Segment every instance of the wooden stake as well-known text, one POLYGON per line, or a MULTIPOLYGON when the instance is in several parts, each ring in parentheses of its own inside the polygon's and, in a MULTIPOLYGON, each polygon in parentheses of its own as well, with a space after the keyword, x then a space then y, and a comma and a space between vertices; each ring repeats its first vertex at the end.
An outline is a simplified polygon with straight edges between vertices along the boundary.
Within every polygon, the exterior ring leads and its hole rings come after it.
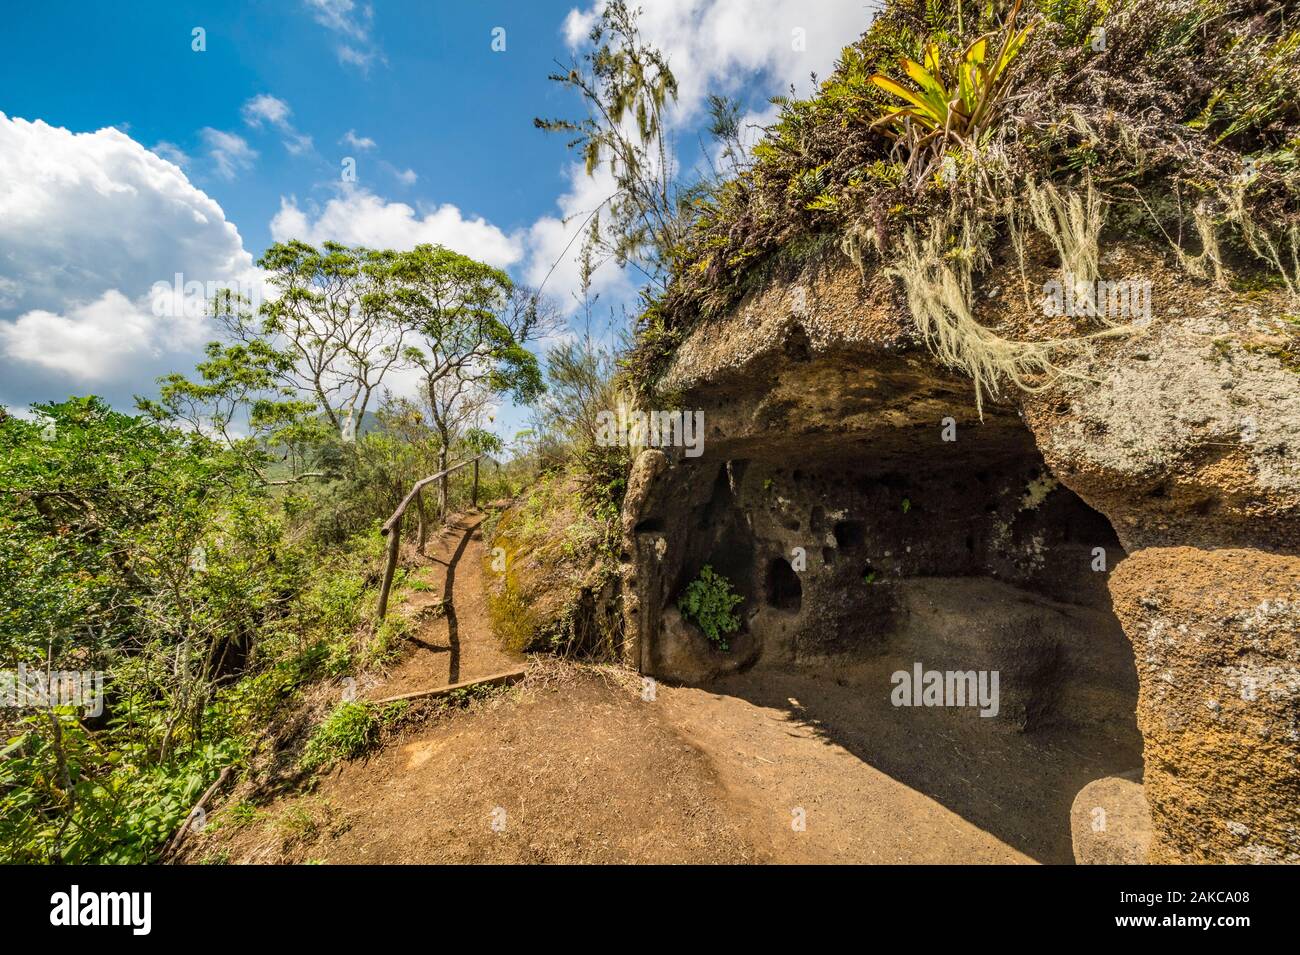
POLYGON ((423 698, 434 698, 447 695, 459 690, 479 686, 510 685, 521 681, 525 675, 525 668, 510 670, 480 678, 460 682, 446 686, 407 693, 372 701, 376 705, 385 704, 393 702, 423 698))

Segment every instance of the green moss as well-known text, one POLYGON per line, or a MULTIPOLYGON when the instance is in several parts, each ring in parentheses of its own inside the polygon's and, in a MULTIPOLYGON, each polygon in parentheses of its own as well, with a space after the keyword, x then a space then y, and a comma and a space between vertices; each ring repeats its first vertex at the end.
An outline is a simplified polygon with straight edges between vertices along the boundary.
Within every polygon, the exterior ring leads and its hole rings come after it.
POLYGON ((507 648, 516 652, 524 652, 535 649, 541 624, 508 575, 503 585, 497 592, 489 594, 487 600, 490 622, 495 634, 507 648))
POLYGON ((1300 343, 1294 342, 1287 344, 1249 342, 1242 345, 1243 349, 1252 354, 1262 354, 1273 358, 1280 362, 1285 369, 1300 375, 1300 343))

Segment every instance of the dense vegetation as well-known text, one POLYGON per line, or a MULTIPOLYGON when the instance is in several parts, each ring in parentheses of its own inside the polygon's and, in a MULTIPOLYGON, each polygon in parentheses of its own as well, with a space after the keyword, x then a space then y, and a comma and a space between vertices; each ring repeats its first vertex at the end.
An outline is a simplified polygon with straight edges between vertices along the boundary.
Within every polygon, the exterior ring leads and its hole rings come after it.
MULTIPOLYGON (((408 254, 291 243, 272 247, 262 260, 280 294, 256 310, 225 295, 214 304, 227 336, 211 345, 193 380, 174 374, 161 381, 160 397, 128 415, 90 397, 34 406, 32 418, 0 418, 0 671, 102 675, 102 695, 33 694, 0 711, 0 859, 35 862, 139 862, 152 860, 223 768, 247 768, 272 721, 314 681, 346 677, 388 662, 406 623, 399 613, 380 624, 372 618, 382 542, 376 528, 415 482, 451 461, 502 448, 485 427, 495 395, 535 396, 542 385, 539 366, 525 346, 545 317, 545 307, 499 272, 441 248, 421 247, 408 254), (391 398, 381 390, 387 370, 412 365, 427 377, 423 401, 391 398)), ((308 746, 302 769, 315 769, 367 742, 379 718, 358 704, 335 712, 308 746)), ((469 504, 469 470, 446 481, 428 520, 469 504)), ((481 468, 480 500, 513 494, 520 476, 491 465, 481 468)))
POLYGON ((667 251, 672 275, 644 312, 632 363, 639 386, 649 389, 685 330, 702 316, 718 313, 764 281, 840 255, 895 268, 908 238, 977 259, 992 237, 1022 230, 1029 191, 1094 192, 1123 213, 1124 228, 1172 246, 1187 269, 1222 282, 1233 263, 1271 273, 1275 283, 1300 292, 1296 263, 1300 248, 1300 98, 1300 27, 1293 5, 1256 0, 1054 0, 950 3, 893 0, 859 41, 846 47, 835 72, 809 100, 780 99, 781 116, 754 152, 753 164, 720 188, 694 198, 683 240, 667 251), (948 121, 945 102, 963 89, 942 134, 925 114, 927 97, 948 121))

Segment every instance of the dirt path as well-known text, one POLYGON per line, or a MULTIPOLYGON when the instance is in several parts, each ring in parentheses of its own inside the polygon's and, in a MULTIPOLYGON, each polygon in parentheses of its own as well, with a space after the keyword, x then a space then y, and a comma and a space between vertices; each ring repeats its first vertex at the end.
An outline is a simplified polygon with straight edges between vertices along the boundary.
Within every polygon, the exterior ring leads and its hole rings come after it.
POLYGON ((736 803, 747 811, 750 831, 764 832, 772 841, 775 857, 786 863, 1030 863, 1034 859, 944 806, 941 802, 859 758, 844 745, 827 738, 814 722, 797 715, 801 705, 794 699, 784 707, 752 702, 741 697, 694 688, 665 688, 661 690, 670 724, 692 743, 710 754, 716 772, 736 803))
MULTIPOLYGON (((449 862, 769 862, 980 863, 1069 862, 1069 800, 1083 782, 1107 773, 1125 748, 1099 736, 1081 750, 1073 739, 972 736, 958 724, 935 722, 870 702, 859 687, 833 673, 754 671, 705 688, 659 686, 647 700, 639 676, 615 667, 586 667, 534 658, 523 684, 419 722, 369 756, 337 766, 310 789, 271 797, 251 813, 247 804, 196 840, 188 858, 235 862, 424 863, 449 862)), ((416 576, 432 588, 411 594, 405 607, 422 621, 413 649, 368 696, 376 699, 482 676, 518 665, 519 659, 498 646, 487 623, 479 517, 469 514, 449 526, 430 547, 431 563, 416 576)))
POLYGON ((492 633, 487 612, 483 572, 482 514, 471 513, 457 516, 426 547, 430 562, 413 576, 431 589, 411 593, 401 609, 418 620, 419 630, 411 640, 412 648, 380 684, 368 689, 363 695, 371 700, 434 688, 490 675, 522 665, 523 657, 503 649, 492 633))

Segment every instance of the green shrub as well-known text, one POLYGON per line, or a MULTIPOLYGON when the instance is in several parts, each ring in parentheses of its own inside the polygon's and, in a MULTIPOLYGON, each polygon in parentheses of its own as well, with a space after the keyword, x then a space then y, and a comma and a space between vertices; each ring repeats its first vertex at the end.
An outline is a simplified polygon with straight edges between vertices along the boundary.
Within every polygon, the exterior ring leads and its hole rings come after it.
POLYGON ((240 828, 248 825, 255 821, 260 811, 253 803, 243 800, 227 809, 220 823, 225 825, 225 819, 233 828, 240 828))
POLYGON ((59 711, 53 716, 42 713, 22 717, 17 726, 21 733, 0 749, 0 858, 9 863, 140 864, 152 861, 157 850, 185 820, 193 804, 222 768, 242 758, 241 740, 234 739, 198 746, 167 764, 151 764, 143 746, 133 744, 119 728, 112 735, 120 745, 106 754, 99 753, 96 742, 72 712, 59 711))
POLYGON ((731 583, 726 577, 716 574, 709 565, 705 565, 697 578, 688 585, 677 606, 685 619, 696 624, 710 641, 723 651, 729 650, 728 636, 739 629, 741 621, 734 609, 743 602, 743 597, 735 593, 731 583))
POLYGON ((363 754, 375 741, 380 727, 372 705, 365 701, 348 701, 338 705, 313 733, 300 758, 299 764, 302 769, 309 771, 328 767, 340 759, 350 759, 363 754))

